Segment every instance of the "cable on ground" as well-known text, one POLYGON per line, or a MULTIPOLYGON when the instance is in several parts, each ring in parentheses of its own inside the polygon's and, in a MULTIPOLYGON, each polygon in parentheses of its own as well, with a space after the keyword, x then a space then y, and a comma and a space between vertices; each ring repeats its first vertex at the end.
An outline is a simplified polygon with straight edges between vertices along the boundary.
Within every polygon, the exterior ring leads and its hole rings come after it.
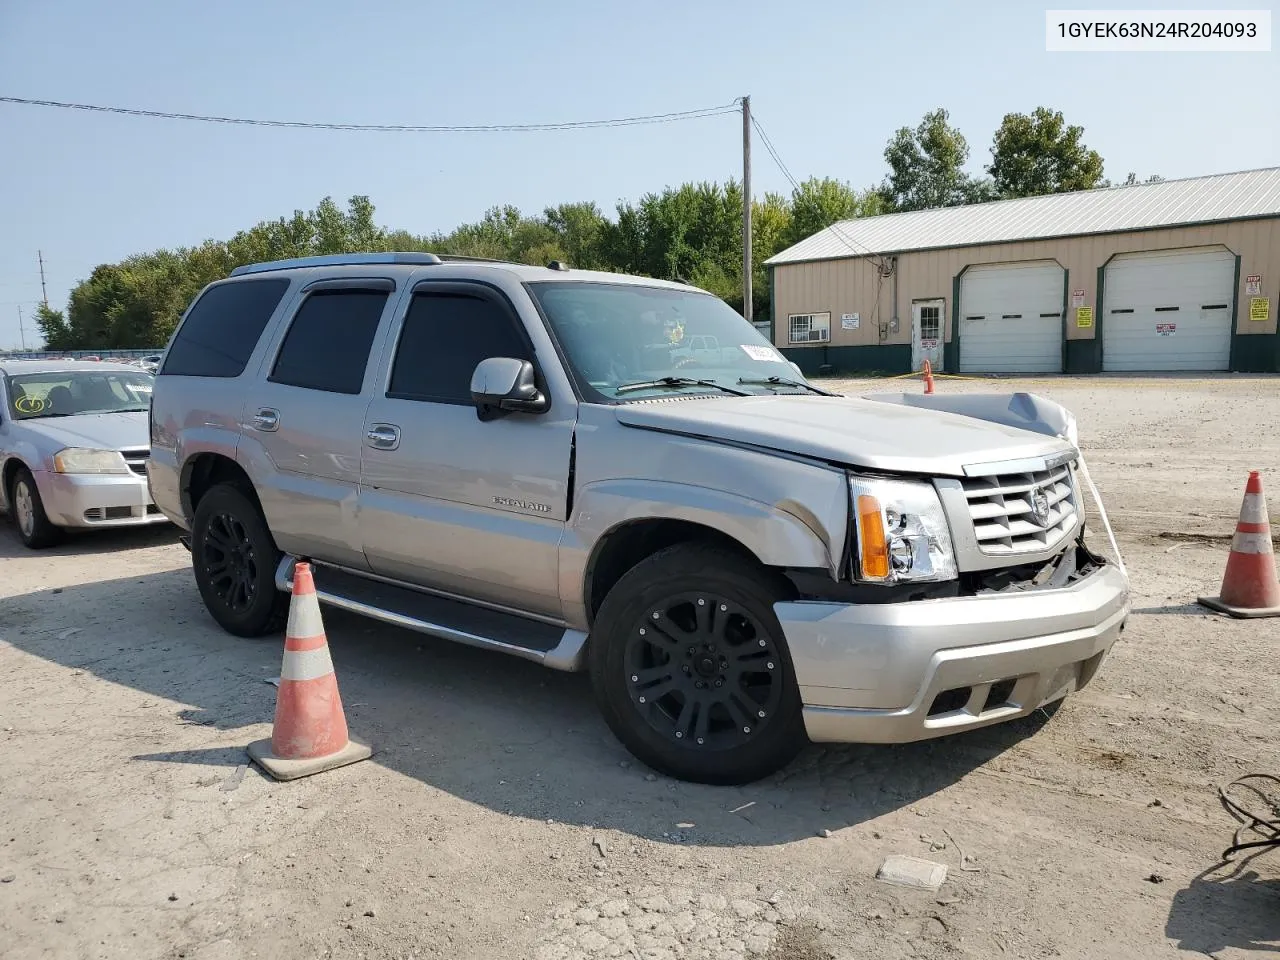
POLYGON ((1227 860, 1238 851, 1262 848, 1280 848, 1280 792, 1273 797, 1247 781, 1259 780, 1267 781, 1280 787, 1280 777, 1262 773, 1254 773, 1245 775, 1218 789, 1219 797, 1224 807, 1241 825, 1235 832, 1232 843, 1222 854, 1222 860, 1227 860), (1229 792, 1234 786, 1255 793, 1269 808, 1267 815, 1259 816, 1229 796, 1229 792), (1263 839, 1246 841, 1241 838, 1247 831, 1253 831, 1263 839))

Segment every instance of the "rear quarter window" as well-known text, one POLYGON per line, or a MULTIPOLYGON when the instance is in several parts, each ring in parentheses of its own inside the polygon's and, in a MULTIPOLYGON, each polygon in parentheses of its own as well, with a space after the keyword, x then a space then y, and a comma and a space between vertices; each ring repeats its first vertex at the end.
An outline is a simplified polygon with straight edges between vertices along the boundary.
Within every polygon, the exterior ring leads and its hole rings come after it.
POLYGON ((209 288, 194 304, 166 353, 160 375, 226 378, 238 377, 244 370, 268 322, 289 287, 289 279, 276 277, 234 281, 209 288))

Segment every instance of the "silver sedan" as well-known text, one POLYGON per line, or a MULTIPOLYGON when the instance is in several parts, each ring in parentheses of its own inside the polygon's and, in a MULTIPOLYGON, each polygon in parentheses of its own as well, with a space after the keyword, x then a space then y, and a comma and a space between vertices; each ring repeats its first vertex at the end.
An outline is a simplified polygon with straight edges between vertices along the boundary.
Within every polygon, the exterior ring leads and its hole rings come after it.
POLYGON ((34 549, 56 544, 65 530, 133 526, 168 522, 153 504, 145 474, 150 451, 148 407, 155 377, 135 366, 107 362, 0 360, 0 503, 13 520, 24 543, 34 549))

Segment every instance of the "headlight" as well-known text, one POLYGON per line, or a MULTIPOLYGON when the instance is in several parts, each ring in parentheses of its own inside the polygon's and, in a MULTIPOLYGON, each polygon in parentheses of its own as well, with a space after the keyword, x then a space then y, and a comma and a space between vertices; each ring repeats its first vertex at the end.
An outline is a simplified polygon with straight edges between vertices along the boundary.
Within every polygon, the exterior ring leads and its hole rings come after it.
POLYGON ((857 534, 857 548, 854 560, 854 575, 856 580, 889 584, 950 580, 958 575, 948 525, 938 495, 930 482, 878 479, 852 476, 850 482, 857 534))
POLYGON ((65 448, 54 455, 54 467, 56 472, 66 474, 107 474, 111 475, 128 474, 130 470, 121 453, 117 451, 80 448, 65 448))

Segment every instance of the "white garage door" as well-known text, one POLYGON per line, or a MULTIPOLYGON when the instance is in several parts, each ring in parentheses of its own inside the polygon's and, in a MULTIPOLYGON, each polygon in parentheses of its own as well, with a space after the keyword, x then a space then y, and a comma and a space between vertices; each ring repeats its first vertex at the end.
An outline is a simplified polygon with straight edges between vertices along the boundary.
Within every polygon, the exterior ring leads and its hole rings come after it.
POLYGON ((1105 269, 1103 293, 1103 369, 1107 371, 1174 371, 1183 370, 1224 371, 1229 369, 1235 260, 1233 255, 1223 247, 1150 252, 1118 256, 1105 269))
POLYGON ((1050 261, 970 267, 961 280, 959 361, 961 371, 1028 373, 1061 371, 1063 346, 1062 314, 1064 293, 1064 273, 1062 267, 1050 261))

